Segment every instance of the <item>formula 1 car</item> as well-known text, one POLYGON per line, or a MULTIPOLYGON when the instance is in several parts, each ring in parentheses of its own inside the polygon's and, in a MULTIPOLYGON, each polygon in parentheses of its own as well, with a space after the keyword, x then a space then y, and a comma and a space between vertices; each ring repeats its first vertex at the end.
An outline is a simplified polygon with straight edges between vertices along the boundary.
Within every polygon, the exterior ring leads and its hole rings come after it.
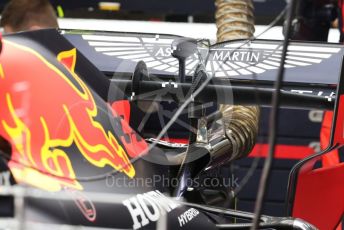
MULTIPOLYGON (((209 140, 208 128, 219 126, 215 119, 221 115, 213 108, 220 104, 269 105, 274 92, 273 86, 283 54, 282 43, 278 41, 256 40, 239 40, 211 45, 206 40, 197 40, 170 35, 66 30, 40 30, 3 36, 0 60, 0 101, 1 171, 0 228, 20 228, 24 229, 57 228, 62 225, 83 226, 92 229, 249 229, 255 214, 205 205, 202 195, 202 186, 197 186, 197 176, 201 173, 246 156, 230 152, 227 138, 224 134, 209 140), (163 127, 160 133, 148 133, 142 128, 148 120, 145 114, 153 114, 152 108, 156 102, 176 103, 177 109, 171 115, 171 121, 163 127), (171 143, 165 133, 186 108, 188 112, 184 119, 197 122, 190 122, 190 143, 171 143)), ((337 44, 290 42, 286 56, 284 86, 280 92, 280 106, 296 108, 314 108, 334 111, 332 136, 328 149, 305 159, 295 166, 290 177, 286 217, 260 216, 259 229, 333 229, 340 223, 344 208, 341 195, 344 188, 339 182, 343 169, 342 163, 325 169, 317 163, 321 156, 344 144, 343 133, 343 101, 344 87, 343 64, 344 46, 337 44)))

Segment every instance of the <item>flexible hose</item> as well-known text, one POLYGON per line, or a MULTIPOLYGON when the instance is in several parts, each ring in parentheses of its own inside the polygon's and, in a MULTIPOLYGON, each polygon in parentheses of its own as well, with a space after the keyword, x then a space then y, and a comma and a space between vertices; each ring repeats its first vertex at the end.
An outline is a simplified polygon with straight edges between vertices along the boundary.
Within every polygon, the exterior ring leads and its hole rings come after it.
POLYGON ((218 42, 231 40, 238 39, 245 39, 253 37, 254 31, 254 17, 253 12, 254 8, 251 0, 216 0, 215 3, 216 7, 216 11, 215 16, 217 28, 217 38, 218 42))
MULTIPOLYGON (((229 141, 232 149, 232 160, 245 157, 252 151, 255 143, 258 131, 259 111, 259 107, 255 106, 225 105, 220 105, 220 111, 222 114, 222 122, 225 129, 225 134, 229 141)), ((253 4, 251 0, 215 0, 216 9, 216 13, 215 15, 217 27, 217 42, 239 39, 245 39, 252 38, 255 30, 254 27, 253 4)), ((219 132, 212 131, 214 135, 219 132)))

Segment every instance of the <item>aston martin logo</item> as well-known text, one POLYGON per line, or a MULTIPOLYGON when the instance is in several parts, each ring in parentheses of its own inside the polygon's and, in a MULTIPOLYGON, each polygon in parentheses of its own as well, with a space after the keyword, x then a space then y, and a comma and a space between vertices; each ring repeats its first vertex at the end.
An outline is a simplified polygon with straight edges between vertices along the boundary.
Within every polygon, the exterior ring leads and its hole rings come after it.
POLYGON ((220 61, 224 62, 226 61, 241 62, 254 63, 258 63, 262 56, 262 52, 258 51, 242 51, 224 50, 220 51, 216 50, 213 55, 212 61, 220 61))
MULTIPOLYGON (((228 43, 227 45, 218 45, 211 47, 206 68, 209 73, 213 74, 217 77, 229 77, 243 75, 261 74, 269 70, 275 70, 279 68, 281 59, 282 49, 282 45, 275 42, 261 41, 249 42, 251 43, 239 42, 228 43)), ((141 60, 145 62, 149 68, 174 74, 178 74, 178 61, 170 55, 172 51, 171 46, 173 39, 160 38, 159 35, 148 37, 107 36, 103 35, 83 35, 83 39, 88 41, 89 45, 94 47, 96 51, 106 55, 137 62, 141 60)), ((339 52, 341 48, 337 48, 326 46, 313 46, 305 44, 293 44, 289 46, 287 54, 285 68, 303 67, 321 63, 324 60, 329 58, 334 54, 339 52)), ((192 75, 199 61, 197 53, 186 60, 186 74, 192 75)), ((208 51, 200 49, 201 54, 208 51)))

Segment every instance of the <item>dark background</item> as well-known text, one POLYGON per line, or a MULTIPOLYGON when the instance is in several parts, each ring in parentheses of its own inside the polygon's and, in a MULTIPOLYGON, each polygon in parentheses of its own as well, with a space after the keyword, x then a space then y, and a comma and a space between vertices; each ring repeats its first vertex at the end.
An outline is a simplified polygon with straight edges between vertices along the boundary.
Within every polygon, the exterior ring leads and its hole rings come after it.
MULTIPOLYGON (((56 6, 60 5, 64 11, 65 17, 80 18, 91 18, 114 19, 150 20, 161 21, 176 21, 178 22, 187 21, 188 16, 193 16, 195 22, 214 22, 215 0, 119 0, 113 1, 109 0, 105 1, 95 0, 51 0, 52 4, 56 6), (100 11, 98 6, 99 2, 117 2, 121 4, 120 11, 100 11)), ((256 20, 256 24, 267 24, 285 7, 285 0, 254 0, 256 20)), ((8 0, 0 0, 0 9, 2 10, 8 0)))

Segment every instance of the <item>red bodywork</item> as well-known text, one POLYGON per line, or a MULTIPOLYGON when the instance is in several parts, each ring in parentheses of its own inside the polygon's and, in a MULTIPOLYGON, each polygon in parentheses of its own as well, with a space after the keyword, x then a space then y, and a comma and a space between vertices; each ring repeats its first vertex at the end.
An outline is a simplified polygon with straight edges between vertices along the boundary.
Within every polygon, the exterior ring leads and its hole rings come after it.
MULTIPOLYGON (((75 71, 75 65, 77 61, 77 51, 74 49, 62 52, 55 58, 55 62, 49 60, 31 48, 17 44, 13 42, 4 40, 3 50, 0 59, 0 134, 12 144, 12 158, 9 164, 11 170, 17 182, 22 182, 51 191, 58 191, 66 187, 77 189, 83 189, 82 185, 78 182, 71 158, 71 154, 79 154, 93 166, 101 168, 108 166, 123 173, 131 178, 135 176, 135 169, 129 159, 136 157, 145 152, 147 145, 145 141, 127 143, 122 141, 111 131, 105 129, 100 121, 96 121, 100 109, 105 109, 97 104, 93 93, 75 71), (72 145, 76 146, 79 151, 67 152, 72 145)), ((123 119, 122 126, 126 133, 132 137, 135 133, 123 119)), ((116 112, 112 111, 114 116, 121 116, 123 112, 117 103, 116 112)), ((111 107, 104 107, 111 112, 111 107)))
MULTIPOLYGON (((330 141, 328 150, 325 150, 324 154, 317 157, 311 158, 302 165, 299 169, 297 177, 292 213, 293 217, 301 218, 311 223, 322 230, 331 229, 335 229, 341 222, 344 211, 344 183, 340 183, 343 181, 344 169, 344 163, 340 163, 339 160, 337 151, 328 151, 344 144, 344 96, 340 95, 336 110, 337 110, 333 124, 335 128, 333 134, 333 142, 330 141), (318 160, 322 160, 323 163, 321 168, 314 169, 315 164, 318 160)), ((325 117, 325 123, 322 129, 322 143, 327 142, 324 138, 328 137, 328 128, 327 126, 333 115, 329 113, 325 117)))

